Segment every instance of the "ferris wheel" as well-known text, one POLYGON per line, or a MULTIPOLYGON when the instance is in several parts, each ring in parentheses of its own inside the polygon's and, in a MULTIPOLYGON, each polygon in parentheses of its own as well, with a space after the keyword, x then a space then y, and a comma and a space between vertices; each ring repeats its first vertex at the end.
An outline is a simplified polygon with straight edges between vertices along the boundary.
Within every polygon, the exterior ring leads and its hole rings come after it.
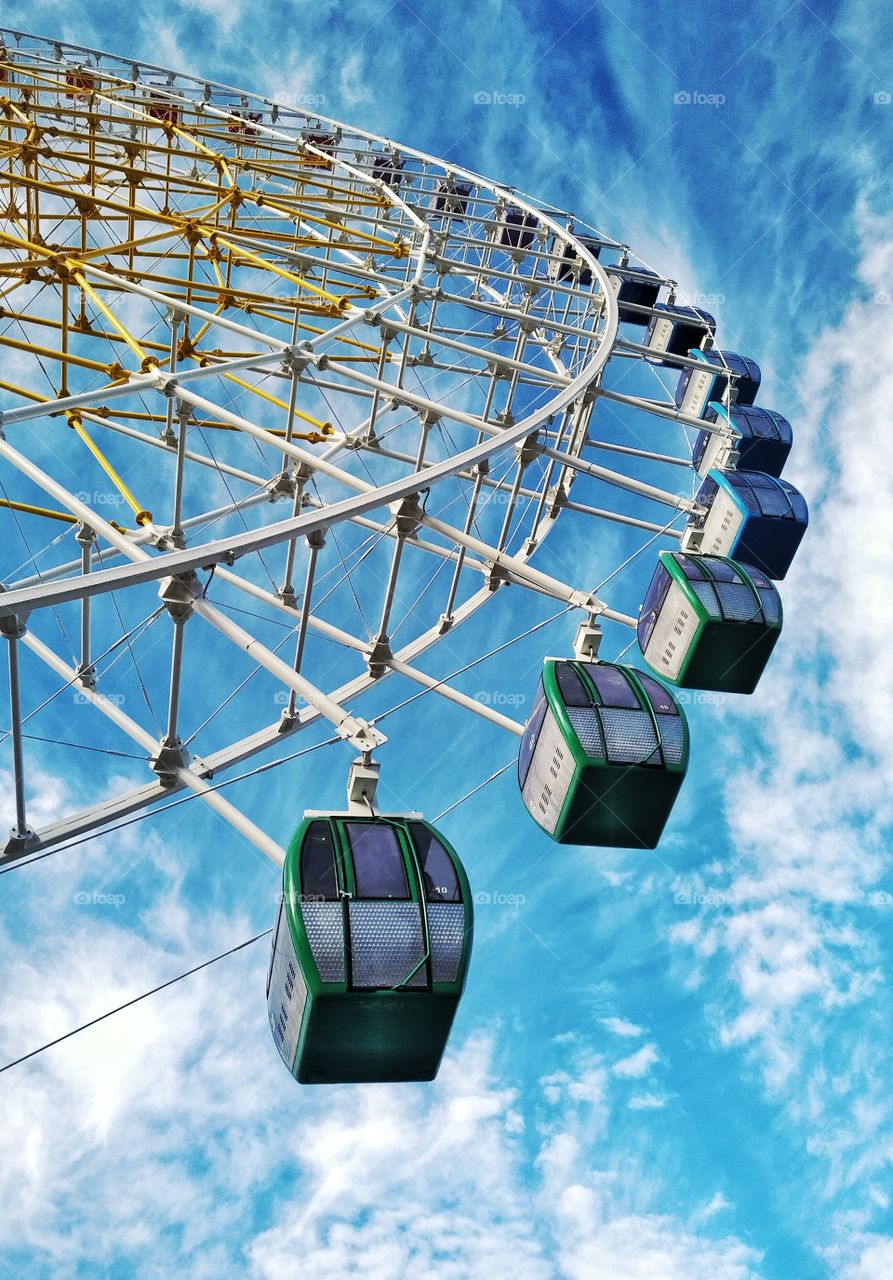
POLYGON ((437 1069, 470 961, 473 895, 457 852, 419 813, 382 814, 376 800, 384 722, 417 696, 446 699, 518 738, 519 805, 557 842, 642 848, 656 846, 686 772, 690 739, 678 687, 752 692, 782 627, 778 589, 808 522, 804 498, 780 475, 792 442, 789 422, 756 404, 761 372, 753 361, 716 347, 716 320, 617 241, 567 214, 460 167, 361 130, 216 83, 9 30, 0 39, 0 448, 4 534, 0 630, 8 643, 8 748, 16 811, 3 862, 59 850, 141 815, 178 792, 194 795, 285 871, 267 990, 271 1030, 286 1065, 300 1081, 432 1078, 437 1069), (489 636, 477 617, 524 592, 567 614, 566 654, 548 658, 526 725, 426 669, 426 654, 461 627, 482 656, 489 636), (348 798, 343 812, 309 811, 286 851, 223 793, 243 765, 324 724, 317 745, 343 759, 348 798), (109 730, 138 757, 145 776, 114 794, 98 772, 92 803, 38 825, 29 818, 28 740, 53 727, 59 696, 67 691, 83 743, 109 730), (591 538, 597 581, 555 576, 535 563, 559 523, 591 538), (653 571, 644 598, 625 599, 618 574, 633 561, 653 571), (375 689, 381 711, 363 718, 362 697, 375 689), (257 688, 277 688, 277 714, 257 688), (617 660, 600 651, 604 626, 617 660), (618 659, 638 643, 636 666, 618 659))

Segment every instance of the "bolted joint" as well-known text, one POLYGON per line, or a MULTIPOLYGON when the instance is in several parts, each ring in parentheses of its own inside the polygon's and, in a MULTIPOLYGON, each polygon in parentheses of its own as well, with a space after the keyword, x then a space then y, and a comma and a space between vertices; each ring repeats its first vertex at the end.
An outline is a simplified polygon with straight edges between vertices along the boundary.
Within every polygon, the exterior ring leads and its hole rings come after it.
POLYGON ((413 538, 425 514, 418 502, 418 494, 411 494, 402 500, 391 504, 390 508, 395 518, 396 529, 399 538, 413 538))
POLYGON ((519 466, 524 469, 540 455, 541 450, 538 433, 536 432, 514 445, 514 449, 519 466))
POLYGON ((379 679, 387 672, 392 654, 388 635, 379 632, 366 656, 368 670, 373 679, 379 679))
POLYGON ((290 346, 282 353, 282 365, 286 372, 298 376, 315 360, 315 354, 308 341, 304 341, 290 346))
POLYGON ((325 545, 326 535, 327 530, 324 528, 319 528, 313 530, 307 534, 307 543, 309 548, 314 551, 319 551, 323 549, 325 545))
POLYGON ((185 621, 192 613, 193 601, 202 594, 202 587, 194 571, 183 575, 169 577, 161 581, 158 594, 174 621, 180 623, 185 621))
POLYGON ((296 490, 296 482, 293 475, 284 469, 268 481, 265 487, 271 503, 285 497, 294 497, 296 490))
POLYGON ((173 786, 176 782, 179 769, 188 767, 191 755, 178 737, 172 740, 163 739, 160 744, 158 752, 150 759, 150 766, 159 778, 160 783, 164 786, 173 786))

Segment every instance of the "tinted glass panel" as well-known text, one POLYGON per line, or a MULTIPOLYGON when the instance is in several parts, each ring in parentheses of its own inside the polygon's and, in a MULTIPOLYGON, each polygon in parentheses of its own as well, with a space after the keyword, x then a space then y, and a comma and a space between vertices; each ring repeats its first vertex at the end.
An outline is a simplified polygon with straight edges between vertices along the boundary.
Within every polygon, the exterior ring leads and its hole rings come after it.
POLYGON ((362 898, 407 899, 409 895, 405 866, 396 831, 388 823, 347 823, 346 828, 354 863, 357 897, 362 898))
POLYGON ((542 682, 540 682, 536 701, 523 736, 519 752, 518 770, 520 785, 523 787, 548 707, 548 703, 543 689, 542 682))
POLYGON ((706 577, 700 559, 682 554, 677 554, 675 558, 677 562, 681 567, 686 578, 690 580, 702 580, 706 577))
POLYGON ((678 708, 672 697, 659 682, 642 672, 637 671, 637 676, 646 691, 656 713, 678 715, 678 708))
POLYGON ((428 828, 419 823, 408 824, 422 871, 426 902, 461 902, 461 897, 458 878, 451 859, 444 847, 428 828))
POLYGON ((305 836, 301 854, 300 870, 302 895, 313 900, 337 900, 338 896, 334 856, 334 850, 331 830, 327 822, 320 821, 311 824, 305 836))
POLYGON ((608 664, 587 664, 585 669, 598 690, 602 703, 607 706, 635 709, 639 707, 638 697, 627 680, 621 668, 608 664))
POLYGON ((713 578, 721 582, 738 583, 742 582, 742 579, 731 562, 720 557, 712 557, 707 562, 707 566, 713 578))
POLYGON ((592 698, 579 675, 569 663, 557 663, 555 670, 558 683, 563 702, 567 706, 578 707, 591 706, 592 698))

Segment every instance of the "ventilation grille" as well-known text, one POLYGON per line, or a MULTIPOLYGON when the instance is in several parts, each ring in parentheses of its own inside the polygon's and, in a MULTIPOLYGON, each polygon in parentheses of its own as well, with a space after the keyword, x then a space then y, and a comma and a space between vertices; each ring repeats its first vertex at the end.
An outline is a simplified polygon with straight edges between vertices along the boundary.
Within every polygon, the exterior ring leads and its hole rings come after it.
POLYGON ((324 982, 341 982, 345 981, 343 921, 341 902, 300 903, 302 915, 312 953, 318 969, 320 978, 324 982))
POLYGON ((455 982, 458 972, 465 939, 465 909, 462 903, 433 903, 427 905, 427 913, 432 962, 432 979, 436 982, 455 982))
POLYGON ((351 939, 352 985, 363 988, 388 988, 406 984, 410 987, 425 987, 427 983, 420 905, 410 902, 375 902, 351 901, 349 905, 351 939))

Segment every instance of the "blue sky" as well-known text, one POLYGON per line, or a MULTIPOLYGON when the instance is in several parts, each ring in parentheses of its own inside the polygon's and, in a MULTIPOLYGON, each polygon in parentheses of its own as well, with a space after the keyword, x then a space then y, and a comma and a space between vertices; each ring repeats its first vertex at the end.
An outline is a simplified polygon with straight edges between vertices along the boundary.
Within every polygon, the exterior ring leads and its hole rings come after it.
MULTIPOLYGON (((760 401, 793 421, 796 445, 787 473, 810 499, 812 528, 784 585, 785 635, 754 697, 689 703, 694 757, 682 796, 656 855, 555 847, 523 815, 510 773, 444 820, 478 891, 509 900, 479 906, 473 969, 441 1077, 434 1086, 303 1091, 284 1073, 269 1036, 262 993, 268 951, 262 943, 2 1077, 0 1276, 285 1277, 515 1277, 519 1280, 886 1280, 893 1272, 890 974, 893 905, 889 630, 892 490, 888 432, 893 266, 889 185, 893 81, 889 11, 871 0, 845 5, 457 5, 206 0, 148 8, 6 1, 3 24, 140 57, 289 100, 322 94, 322 111, 509 182, 621 238, 719 315, 722 345, 756 357, 764 371, 760 401)), ((272 924, 276 883, 267 863, 188 806, 3 880, 1 1038, 4 1060, 272 924), (75 905, 77 891, 123 896, 121 904, 75 905)), ((447 706, 395 721, 382 800, 437 814, 512 754, 510 740, 447 706), (444 758, 422 779, 414 760, 435 734, 444 758)), ((239 798, 282 841, 306 806, 340 803, 344 770, 314 756, 239 798)), ((465 689, 529 699, 541 654, 568 647, 566 622, 472 673, 465 689)), ((617 562, 616 546, 577 525, 557 532, 538 564, 561 575, 577 564, 596 582, 617 562)), ((89 766, 47 758, 40 804, 46 815, 81 796, 89 766)), ((459 634, 429 668, 449 671, 482 641, 459 634)), ((488 608, 486 644, 509 637, 517 620, 488 608)), ((640 582, 623 583, 631 612, 640 582)))

